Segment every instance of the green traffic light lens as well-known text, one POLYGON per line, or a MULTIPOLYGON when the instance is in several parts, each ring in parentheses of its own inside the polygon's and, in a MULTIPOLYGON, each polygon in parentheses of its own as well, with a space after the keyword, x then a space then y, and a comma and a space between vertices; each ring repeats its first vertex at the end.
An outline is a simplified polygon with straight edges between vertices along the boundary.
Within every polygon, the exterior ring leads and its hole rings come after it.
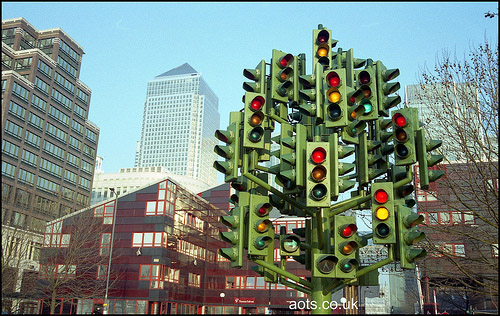
POLYGON ((255 143, 259 142, 262 138, 264 131, 262 127, 257 127, 253 129, 252 129, 249 134, 249 140, 254 143, 255 143))
POLYGON ((311 192, 311 194, 312 198, 318 201, 324 199, 326 195, 327 191, 327 189, 325 185, 321 184, 316 184, 318 185, 314 186, 311 192))
POLYGON ((370 114, 372 112, 373 108, 372 104, 369 102, 365 102, 363 105, 365 109, 364 114, 370 114))
POLYGON ((401 158, 405 158, 409 155, 409 151, 408 147, 402 144, 397 144, 395 148, 396 154, 401 158))
POLYGON ((342 115, 342 111, 339 105, 337 104, 331 104, 328 108, 328 114, 331 120, 339 120, 342 115))
POLYGON ((390 232, 390 230, 389 226, 383 223, 380 223, 376 228, 376 233, 379 237, 384 238, 388 236, 390 232))

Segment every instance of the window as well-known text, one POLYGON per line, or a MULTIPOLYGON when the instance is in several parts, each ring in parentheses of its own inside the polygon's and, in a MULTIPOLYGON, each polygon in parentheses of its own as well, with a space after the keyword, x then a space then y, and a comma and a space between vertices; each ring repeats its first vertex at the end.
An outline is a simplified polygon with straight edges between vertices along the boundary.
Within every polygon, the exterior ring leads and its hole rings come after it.
POLYGON ((55 81, 58 85, 66 90, 72 94, 74 93, 74 86, 72 83, 62 76, 57 72, 56 72, 54 77, 55 81))
POLYGON ((51 136, 64 143, 66 143, 68 134, 62 130, 55 126, 47 122, 46 129, 47 134, 51 136))
POLYGON ((101 237, 100 248, 100 255, 109 255, 109 251, 111 244, 111 233, 102 233, 101 237))
POLYGON ((168 180, 163 182, 159 183, 158 194, 158 201, 147 201, 145 215, 148 216, 166 215, 174 218, 175 201, 176 193, 176 185, 168 180))
POLYGON ((14 158, 18 158, 19 148, 20 147, 6 140, 2 140, 2 153, 6 154, 14 158))
POLYGON ((132 246, 133 247, 167 247, 167 234, 164 232, 152 232, 150 233, 133 233, 132 246))
POLYGON ((52 72, 52 68, 45 63, 41 60, 39 58, 38 63, 38 70, 45 75, 50 79, 52 72))
POLYGON ((36 95, 34 93, 32 96, 32 100, 31 105, 44 113, 46 112, 47 104, 48 103, 36 95))
POLYGON ((19 172, 18 177, 18 181, 29 185, 32 186, 33 186, 34 180, 35 175, 34 174, 23 169, 20 169, 19 172))
POLYGON ((494 258, 498 258, 498 243, 494 244, 491 245, 492 249, 492 257, 494 258))
POLYGON ((443 248, 443 252, 446 254, 453 256, 461 257, 465 257, 465 245, 463 244, 459 244, 445 243, 443 248))
POLYGON ((23 133, 23 128, 20 126, 8 120, 7 119, 5 126, 5 131, 10 135, 16 138, 21 139, 22 131, 23 133))
POLYGON ((72 122, 72 130, 76 132, 81 135, 83 135, 83 131, 84 129, 83 125, 74 120, 72 122))
POLYGON ((43 148, 44 152, 45 152, 60 160, 64 161, 65 151, 64 149, 45 140, 44 141, 43 148))
POLYGON ((36 115, 30 112, 28 116, 28 123, 34 127, 40 130, 43 130, 43 127, 44 119, 43 119, 36 115))
POLYGON ((69 110, 72 110, 72 101, 64 95, 57 90, 53 88, 52 91, 52 99, 69 110))
POLYGON ((104 205, 101 205, 95 208, 94 209, 94 217, 103 217, 103 224, 112 224, 113 219, 114 205, 115 201, 111 201, 104 205))
POLYGON ((22 107, 16 103, 12 101, 10 101, 9 108, 9 112, 10 114, 19 118, 22 120, 26 120, 25 119, 26 110, 22 107))
POLYGON ((27 102, 28 102, 28 94, 29 94, 28 90, 24 88, 16 82, 13 83, 13 87, 12 94, 13 94, 19 98, 27 102))
POLYGON ((26 131, 25 136, 25 143, 26 143, 38 149, 40 148, 40 145, 41 137, 29 131, 26 131))
POLYGON ((48 96, 49 86, 46 82, 37 77, 35 77, 35 88, 39 91, 48 96))
POLYGON ((140 268, 139 280, 149 280, 150 284, 149 288, 152 289, 162 289, 163 287, 163 281, 164 277, 163 275, 164 267, 165 266, 152 264, 153 265, 144 264, 146 265, 142 264, 141 263, 140 268))
POLYGON ((14 178, 16 167, 15 166, 4 161, 2 161, 2 175, 5 176, 12 178, 14 178))
POLYGON ((62 176, 62 167, 58 165, 43 158, 41 158, 40 166, 40 170, 44 171, 55 176, 60 177, 62 176))
POLYGON ((165 273, 165 279, 164 277, 165 282, 168 282, 179 283, 179 276, 180 270, 169 267, 167 267, 165 273))
POLYGON ((68 152, 67 155, 67 163, 73 166, 74 167, 78 168, 79 166, 80 160, 81 159, 76 156, 68 152))
POLYGON ((197 274, 189 272, 188 277, 188 286, 200 287, 201 284, 200 279, 201 279, 199 274, 197 274))
POLYGON ((99 280, 103 280, 107 278, 107 271, 108 265, 98 265, 97 270, 97 279, 99 280))
POLYGON ((52 224, 46 226, 45 231, 43 247, 48 247, 65 248, 69 247, 70 241, 70 234, 62 234, 62 221, 59 221, 52 224))

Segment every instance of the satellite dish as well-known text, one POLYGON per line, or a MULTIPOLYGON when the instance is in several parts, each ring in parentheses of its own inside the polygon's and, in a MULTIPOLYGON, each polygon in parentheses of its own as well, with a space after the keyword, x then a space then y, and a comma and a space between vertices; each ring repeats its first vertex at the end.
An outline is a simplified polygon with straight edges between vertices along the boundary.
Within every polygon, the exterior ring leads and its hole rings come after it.
POLYGON ((139 248, 136 253, 137 256, 141 256, 142 253, 141 252, 140 248, 139 248))

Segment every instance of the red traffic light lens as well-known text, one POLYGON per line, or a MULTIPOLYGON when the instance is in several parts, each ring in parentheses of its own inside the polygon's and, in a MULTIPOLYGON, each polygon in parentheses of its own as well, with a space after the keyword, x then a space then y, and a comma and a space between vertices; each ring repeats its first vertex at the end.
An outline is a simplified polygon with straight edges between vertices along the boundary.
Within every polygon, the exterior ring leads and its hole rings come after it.
POLYGON ((398 127, 402 127, 406 126, 407 122, 407 121, 404 115, 400 114, 401 113, 397 113, 393 116, 393 120, 394 124, 398 127))
POLYGON ((327 76, 327 80, 328 84, 332 87, 338 87, 340 84, 340 80, 341 82, 339 75, 335 72, 330 72, 327 76))
POLYGON ((381 189, 380 189, 375 192, 375 197, 374 195, 375 200, 379 203, 385 203, 387 202, 389 197, 387 192, 385 190, 381 189))
POLYGON ((357 230, 357 226, 354 224, 349 224, 343 228, 341 232, 342 236, 342 237, 347 238, 352 236, 357 230))
POLYGON ((317 37, 317 42, 322 43, 324 43, 328 41, 329 39, 329 35, 328 31, 324 30, 323 30, 321 31, 320 31, 317 37))
POLYGON ((321 147, 316 147, 318 148, 314 149, 311 155, 311 158, 314 163, 318 164, 324 162, 326 158, 326 151, 325 149, 321 147))
POLYGON ((285 67, 289 66, 292 62, 294 58, 293 55, 289 54, 288 54, 279 59, 279 64, 282 68, 285 67))
POLYGON ((361 71, 359 75, 359 80, 361 84, 366 84, 370 83, 371 79, 371 78, 370 74, 366 71, 361 71))
POLYGON ((264 203, 264 204, 260 206, 258 210, 258 214, 261 216, 267 215, 270 211, 272 208, 271 204, 267 203, 264 203))
POLYGON ((265 99, 261 96, 257 96, 252 100, 250 105, 252 110, 257 111, 257 110, 261 110, 265 103, 265 99))

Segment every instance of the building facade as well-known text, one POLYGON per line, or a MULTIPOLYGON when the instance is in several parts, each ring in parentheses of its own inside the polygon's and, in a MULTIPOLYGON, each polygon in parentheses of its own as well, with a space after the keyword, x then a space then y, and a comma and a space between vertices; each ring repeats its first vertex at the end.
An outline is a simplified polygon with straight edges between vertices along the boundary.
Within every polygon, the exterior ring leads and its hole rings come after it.
POLYGON ((218 99, 199 73, 186 63, 156 77, 148 83, 143 115, 141 138, 138 143, 136 157, 136 167, 152 167, 161 166, 166 168, 170 173, 184 176, 199 180, 207 184, 207 188, 217 184, 217 177, 216 170, 211 166, 217 157, 213 150, 217 142, 214 136, 215 132, 219 127, 220 117, 218 110, 218 99))
POLYGON ((131 168, 121 168, 118 173, 112 173, 96 172, 94 176, 94 180, 92 189, 91 204, 95 204, 108 199, 112 196, 108 188, 114 188, 118 194, 124 194, 131 191, 164 178, 168 177, 175 181, 192 193, 197 194, 203 191, 207 188, 207 185, 199 180, 169 173, 165 167, 135 167, 131 168))
MULTIPOLYGON (((2 231, 13 230, 12 234, 2 234, 9 237, 5 244, 26 242, 18 235, 25 231, 34 248, 24 254, 25 259, 36 262, 41 245, 41 238, 46 222, 71 213, 89 205, 94 171, 94 164, 100 129, 88 119, 91 91, 79 78, 80 71, 82 64, 83 48, 60 28, 39 31, 23 18, 2 20, 2 225, 2 231)), ((20 280, 14 290, 20 290, 20 280)), ((23 269, 18 269, 21 276, 23 269)))
POLYGON ((429 191, 420 190, 418 176, 416 195, 418 203, 418 213, 424 216, 425 220, 420 227, 425 232, 427 240, 424 246, 429 254, 422 260, 418 262, 421 273, 424 308, 432 313, 468 313, 484 311, 498 311, 498 289, 498 270, 498 162, 482 162, 477 165, 461 163, 443 164, 433 168, 445 170, 445 176, 430 185, 429 191))
MULTIPOLYGON (((221 209, 206 200, 214 200, 215 204, 227 208, 230 190, 226 183, 200 195, 194 195, 167 178, 128 193, 122 194, 51 222, 47 226, 42 253, 42 258, 39 279, 40 285, 47 284, 49 278, 65 277, 76 280, 78 284, 91 281, 95 284, 102 284, 106 277, 107 264, 95 264, 93 273, 83 273, 88 261, 68 262, 61 256, 49 263, 49 258, 54 258, 54 250, 68 251, 77 238, 74 227, 83 221, 78 216, 85 216, 104 228, 103 233, 93 235, 94 255, 90 258, 107 258, 113 244, 111 267, 110 277, 109 297, 109 313, 140 314, 217 314, 264 313, 269 310, 290 312, 288 301, 308 299, 304 294, 280 284, 269 284, 258 274, 249 268, 245 260, 242 270, 231 268, 229 261, 218 255, 218 249, 228 246, 218 238, 219 232, 228 229, 218 221, 220 216, 227 214, 227 209, 221 209), (56 271, 64 271, 65 264, 71 266, 72 273, 62 275, 56 271), (115 221, 114 242, 110 242, 114 215, 115 221)), ((104 308, 104 294, 102 290, 93 297, 80 297, 72 296, 62 290, 58 293, 56 314, 67 313, 89 314, 104 308)), ((292 272, 305 278, 308 272, 291 259, 289 265, 292 272)), ((289 221, 275 222, 276 227, 284 225, 290 230, 301 225, 297 220, 289 221)), ((40 304, 40 312, 48 313, 50 304, 44 298, 40 304)), ((275 252, 275 261, 279 262, 279 245, 275 252)))

